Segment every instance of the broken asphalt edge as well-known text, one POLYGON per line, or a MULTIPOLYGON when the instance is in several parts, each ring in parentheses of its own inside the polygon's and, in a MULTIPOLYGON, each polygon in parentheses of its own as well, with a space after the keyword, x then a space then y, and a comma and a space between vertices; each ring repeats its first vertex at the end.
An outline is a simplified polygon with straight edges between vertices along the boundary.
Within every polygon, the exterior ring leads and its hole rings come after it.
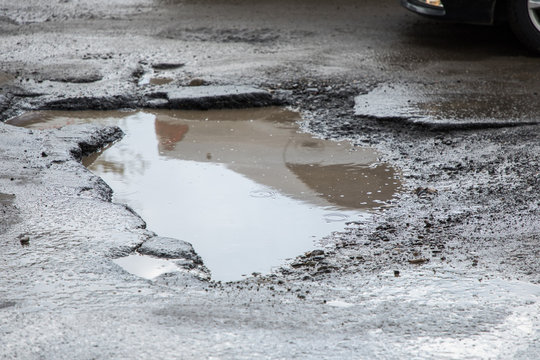
MULTIPOLYGON (((451 111, 439 111, 436 104, 446 98, 461 98, 459 89, 448 89, 430 88, 414 83, 399 83, 391 84, 383 83, 370 84, 365 91, 354 97, 354 113, 357 119, 366 119, 390 123, 394 126, 403 127, 418 131, 437 131, 441 132, 507 128, 536 125, 540 124, 538 117, 522 116, 518 113, 509 114, 507 118, 497 118, 496 111, 483 117, 474 117, 470 114, 480 105, 480 109, 490 109, 497 105, 492 103, 492 99, 475 99, 469 104, 463 104, 463 113, 456 114, 451 111), (469 110, 468 105, 474 107, 469 110), (435 110, 430 109, 431 105, 435 110)), ((526 94, 513 94, 519 98, 528 96, 526 94)))
MULTIPOLYGON (((134 246, 121 246, 116 245, 110 249, 107 257, 114 258, 122 257, 136 253, 172 260, 178 265, 179 271, 155 279, 154 281, 170 283, 172 280, 176 283, 190 281, 209 281, 211 272, 205 267, 201 258, 195 251, 190 243, 180 240, 161 237, 146 229, 146 223, 142 217, 128 205, 118 203, 117 205, 124 209, 139 222, 138 229, 146 230, 139 243, 134 246)), ((46 167, 71 161, 75 162, 80 165, 83 158, 101 149, 107 145, 121 140, 125 134, 118 126, 80 125, 69 125, 59 129, 45 130, 45 132, 53 132, 56 138, 63 142, 65 151, 50 151, 46 149, 41 153, 41 158, 47 162, 46 167)), ((111 203, 113 202, 113 190, 100 178, 92 174, 92 187, 81 184, 83 190, 93 188, 95 200, 111 203)), ((28 130, 20 128, 13 130, 26 131, 30 134, 34 134, 40 130, 28 130)), ((92 173, 85 166, 79 168, 86 173, 92 173)), ((9 125, 0 123, 0 129, 9 125)))
POLYGON ((445 121, 432 122, 428 120, 420 120, 413 117, 380 117, 358 113, 354 116, 359 119, 367 119, 390 123, 395 126, 401 126, 412 130, 438 132, 461 131, 465 131, 489 129, 508 128, 526 126, 540 125, 540 121, 526 121, 504 122, 469 122, 463 121, 459 122, 445 121))
POLYGON ((195 110, 226 109, 261 107, 276 105, 282 105, 283 101, 274 97, 267 91, 247 86, 201 86, 199 87, 181 87, 157 89, 139 94, 122 94, 98 96, 78 96, 61 98, 49 95, 37 99, 27 110, 111 110, 131 108, 149 108, 195 110))

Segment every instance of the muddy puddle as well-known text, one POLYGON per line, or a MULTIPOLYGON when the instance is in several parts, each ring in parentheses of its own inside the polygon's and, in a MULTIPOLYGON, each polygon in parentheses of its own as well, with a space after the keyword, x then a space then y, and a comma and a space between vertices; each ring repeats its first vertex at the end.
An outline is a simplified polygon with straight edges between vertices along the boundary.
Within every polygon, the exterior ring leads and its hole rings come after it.
POLYGON ((353 147, 346 142, 320 140, 299 131, 297 123, 300 114, 279 108, 208 111, 65 112, 38 112, 27 114, 11 121, 15 125, 41 129, 88 122, 120 126, 126 134, 121 141, 85 159, 85 165, 109 184, 114 191, 114 201, 130 204, 145 220, 149 229, 162 236, 177 238, 190 242, 210 270, 214 280, 235 280, 255 272, 266 273, 286 260, 316 247, 316 241, 334 232, 343 230, 348 222, 369 221, 373 210, 385 206, 396 196, 400 186, 399 175, 389 165, 378 162, 377 155, 372 149, 353 147))

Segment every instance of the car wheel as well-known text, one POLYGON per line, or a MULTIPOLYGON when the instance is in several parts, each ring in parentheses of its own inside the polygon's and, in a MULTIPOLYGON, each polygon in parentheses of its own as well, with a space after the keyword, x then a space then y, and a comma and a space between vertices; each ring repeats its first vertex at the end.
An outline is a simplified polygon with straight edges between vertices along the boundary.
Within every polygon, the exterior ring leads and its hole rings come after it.
POLYGON ((509 6, 509 19, 512 29, 518 38, 528 47, 534 51, 540 53, 540 0, 509 0, 508 4, 509 6))

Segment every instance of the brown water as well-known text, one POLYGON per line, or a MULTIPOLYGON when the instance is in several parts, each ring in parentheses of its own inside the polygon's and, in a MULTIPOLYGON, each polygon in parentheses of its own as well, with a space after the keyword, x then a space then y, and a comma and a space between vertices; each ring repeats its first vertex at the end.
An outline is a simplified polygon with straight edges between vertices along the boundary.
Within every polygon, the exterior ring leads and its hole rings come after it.
POLYGON ((378 162, 376 152, 367 148, 354 148, 349 143, 322 140, 300 132, 297 125, 298 113, 278 108, 208 111, 70 112, 34 112, 13 120, 13 124, 34 128, 46 128, 89 122, 120 126, 127 133, 124 139, 107 149, 88 158, 85 164, 114 189, 114 201, 128 203, 147 221, 149 229, 163 236, 175 237, 191 242, 217 280, 233 280, 254 272, 266 273, 286 259, 314 248, 316 240, 343 229, 348 221, 368 220, 370 210, 383 206, 395 196, 400 186, 399 177, 390 166, 378 162))
POLYGON ((149 80, 149 84, 154 85, 165 85, 170 83, 174 80, 170 78, 168 78, 154 77, 149 80))

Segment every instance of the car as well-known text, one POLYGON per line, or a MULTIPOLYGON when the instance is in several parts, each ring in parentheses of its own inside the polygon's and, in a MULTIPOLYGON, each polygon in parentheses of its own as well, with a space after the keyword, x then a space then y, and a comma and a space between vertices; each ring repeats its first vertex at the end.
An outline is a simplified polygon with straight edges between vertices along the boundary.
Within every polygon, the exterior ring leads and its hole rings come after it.
POLYGON ((402 5, 406 8, 412 11, 422 15, 434 18, 446 19, 452 21, 477 24, 493 24, 496 22, 507 21, 515 34, 527 47, 540 54, 540 0, 401 0, 402 5))

